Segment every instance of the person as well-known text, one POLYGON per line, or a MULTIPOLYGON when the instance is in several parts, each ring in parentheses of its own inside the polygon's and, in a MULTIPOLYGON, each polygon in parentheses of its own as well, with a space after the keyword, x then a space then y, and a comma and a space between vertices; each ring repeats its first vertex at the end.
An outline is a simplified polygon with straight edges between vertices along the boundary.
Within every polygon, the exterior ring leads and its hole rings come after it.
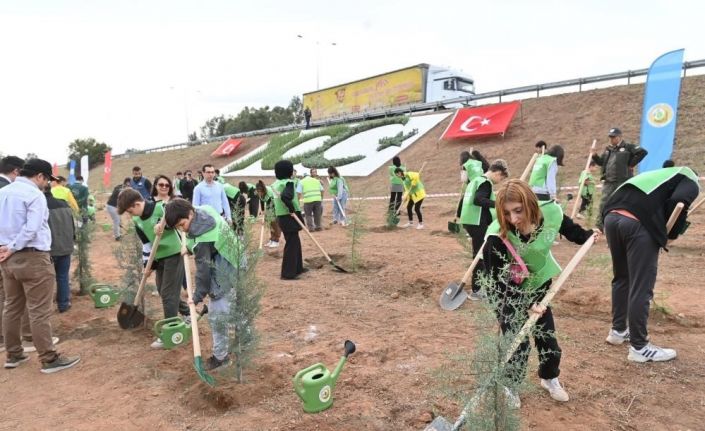
POLYGON ((304 110, 304 115, 306 124, 305 129, 309 129, 310 127, 311 116, 312 116, 310 108, 307 105, 304 110))
POLYGON ((281 230, 279 227, 275 213, 274 202, 274 193, 271 187, 266 186, 260 179, 256 185, 256 190, 259 196, 260 208, 264 215, 265 223, 269 224, 270 232, 270 239, 266 245, 266 247, 273 248, 278 248, 281 235, 281 230))
POLYGON ((580 219, 584 219, 586 215, 586 210, 588 215, 592 213, 592 202, 595 190, 595 180, 594 175, 597 166, 594 161, 590 160, 589 165, 589 170, 581 172, 578 183, 583 185, 581 192, 581 203, 576 218, 580 219))
POLYGON ((163 201, 165 205, 169 200, 175 197, 173 184, 169 178, 164 175, 159 174, 155 177, 153 186, 150 194, 154 202, 163 201))
POLYGON ((233 227, 239 236, 243 235, 245 212, 246 202, 246 198, 244 194, 240 192, 240 189, 231 184, 226 182, 223 186, 231 211, 233 222, 233 227))
POLYGON ((556 200, 557 190, 556 179, 558 170, 558 166, 563 166, 564 150, 561 145, 553 145, 549 150, 542 155, 538 156, 534 164, 529 180, 529 184, 539 200, 541 201, 556 200))
POLYGON ((346 226, 347 220, 345 213, 346 204, 348 199, 348 193, 349 193, 347 184, 344 178, 340 176, 339 172, 335 167, 331 166, 327 170, 329 177, 329 192, 333 199, 333 224, 339 223, 342 226, 346 226))
POLYGON ((256 192, 254 184, 248 183, 242 181, 238 183, 238 187, 243 196, 247 196, 248 204, 248 210, 250 217, 256 218, 258 216, 259 206, 259 198, 256 192))
POLYGON ((222 184, 214 181, 215 173, 214 165, 208 164, 203 165, 204 181, 200 182, 194 189, 193 204, 195 207, 206 205, 210 206, 214 209, 226 219, 228 223, 232 223, 232 215, 229 203, 222 184))
POLYGON ((284 235, 285 243, 280 277, 284 280, 294 280, 299 278, 300 274, 309 271, 303 267, 303 262, 301 245, 299 234, 301 227, 293 217, 298 217, 303 224, 303 218, 300 211, 299 203, 295 195, 295 188, 293 179, 294 171, 293 164, 287 160, 280 160, 275 164, 274 169, 277 180, 271 186, 275 197, 274 201, 275 213, 280 228, 284 235))
POLYGON ((612 326, 606 341, 617 346, 629 340, 630 346, 627 359, 634 362, 667 361, 677 356, 675 349, 663 348, 651 343, 648 336, 647 325, 650 303, 652 299, 658 266, 659 248, 666 250, 667 242, 683 234, 687 226, 687 210, 699 193, 698 177, 693 170, 687 167, 671 167, 646 172, 626 180, 605 203, 603 210, 604 228, 612 259, 613 274, 612 287, 612 326), (667 221, 678 203, 686 205, 669 233, 666 228, 667 221))
POLYGON ((95 222, 95 217, 97 210, 96 204, 96 200, 93 194, 89 194, 88 198, 88 202, 87 206, 86 213, 87 220, 94 222, 95 222))
POLYGON ((215 169, 215 173, 216 175, 215 180, 222 184, 226 183, 225 182, 225 178, 224 177, 220 175, 220 171, 219 169, 215 169))
POLYGON ((185 200, 176 198, 165 206, 165 219, 168 227, 178 229, 186 234, 188 249, 194 254, 196 263, 196 287, 192 297, 188 302, 197 305, 209 297, 209 305, 208 319, 210 324, 213 343, 213 354, 206 360, 205 369, 210 370, 229 364, 229 351, 230 339, 227 321, 231 306, 236 306, 230 302, 233 285, 238 274, 246 269, 246 261, 244 251, 238 239, 222 217, 210 206, 195 207, 185 200))
POLYGON ((401 228, 407 228, 414 225, 412 209, 415 211, 419 221, 419 223, 416 229, 424 229, 421 207, 424 199, 426 195, 424 186, 421 180, 420 174, 416 172, 405 172, 398 167, 395 171, 395 175, 402 179, 404 186, 405 193, 408 199, 407 208, 408 222, 401 228))
POLYGON ((177 172, 172 182, 174 189, 174 196, 179 197, 183 196, 182 195, 180 189, 181 180, 183 179, 183 175, 182 171, 177 171, 177 172))
MULTIPOLYGON (((551 250, 555 237, 560 233, 573 243, 582 244, 592 236, 597 237, 598 232, 584 229, 563 214, 561 207, 553 201, 540 202, 526 183, 518 179, 510 179, 500 186, 496 195, 497 218, 488 228, 486 241, 483 251, 484 270, 491 281, 488 294, 497 307, 495 311, 503 334, 516 334, 526 321, 528 312, 541 315, 536 322, 534 342, 538 350, 539 363, 538 374, 541 386, 546 389, 554 400, 565 402, 569 400, 569 396, 559 381, 561 354, 556 335, 556 330, 551 307, 542 307, 539 303, 551 286, 552 278, 561 273, 561 269, 553 257, 551 250), (529 275, 517 285, 507 269, 515 254, 526 263, 529 275)), ((513 389, 524 380, 530 347, 529 340, 525 339, 505 367, 505 377, 509 386, 505 391, 510 406, 518 408, 521 402, 513 389)))
MULTIPOLYGON (((176 317, 184 307, 180 305, 180 290, 185 276, 180 241, 174 229, 164 229, 157 249, 154 258, 151 268, 144 268, 148 275, 156 269, 156 284, 162 303, 164 318, 176 317)), ((165 201, 145 200, 140 193, 133 189, 129 188, 122 191, 118 197, 118 213, 122 214, 126 212, 131 215, 136 232, 142 243, 152 245, 160 228, 159 224, 164 214, 165 201)), ((152 348, 163 348, 162 340, 158 338, 150 344, 152 348)), ((170 180, 164 176, 159 176, 156 181, 165 183, 170 180)))
POLYGON ((68 187, 74 196, 79 209, 79 212, 81 216, 83 223, 86 223, 88 220, 87 212, 88 208, 88 198, 90 194, 88 187, 83 184, 84 179, 80 175, 76 177, 76 182, 68 187))
POLYGON ((480 176, 489 169, 490 164, 484 156, 477 150, 473 150, 472 152, 464 151, 460 153, 461 177, 462 186, 460 200, 459 200, 456 213, 460 213, 464 203, 464 197, 465 191, 469 183, 475 178, 480 176))
POLYGON ((113 235, 116 241, 119 241, 121 238, 121 224, 120 215, 118 214, 117 205, 118 196, 121 191, 127 188, 130 188, 131 180, 129 177, 125 177, 122 184, 115 186, 106 204, 107 211, 112 219, 113 227, 113 235))
POLYGON ((51 242, 50 255, 55 270, 57 291, 56 292, 56 300, 59 313, 67 312, 71 307, 70 276, 71 256, 74 250, 75 228, 72 210, 66 201, 55 198, 51 187, 47 187, 44 192, 46 199, 49 212, 48 224, 51 232, 51 242))
POLYGON ((59 199, 65 201, 74 212, 75 214, 79 214, 80 210, 77 202, 71 190, 66 187, 66 178, 62 176, 57 176, 57 181, 52 182, 51 192, 54 198, 59 199))
POLYGON ((397 213, 402 203, 403 191, 403 181, 395 174, 395 170, 399 168, 406 172, 406 166, 401 164, 401 159, 396 155, 392 160, 392 164, 388 168, 390 184, 391 184, 389 206, 387 211, 397 213))
POLYGON ((322 231, 321 217, 323 212, 322 205, 322 194, 324 189, 318 177, 316 168, 311 168, 309 176, 305 176, 299 183, 296 190, 298 195, 302 198, 304 205, 304 213, 306 221, 306 226, 312 231, 322 231))
MULTIPOLYGON (((495 195, 493 191, 493 186, 506 179, 508 175, 507 162, 499 158, 491 164, 485 174, 474 178, 470 182, 466 188, 463 198, 463 205, 460 211, 456 214, 471 240, 473 257, 479 253, 485 238, 485 234, 489 225, 496 218, 495 211, 495 195)), ((479 275, 482 271, 482 264, 477 264, 472 276, 472 290, 469 296, 471 300, 479 300, 483 298, 479 281, 479 275)))
POLYGON ((130 184, 131 188, 139 192, 146 201, 152 199, 150 193, 152 189, 152 185, 150 181, 146 178, 142 176, 142 172, 140 166, 134 166, 132 169, 132 179, 130 184))
POLYGON ((199 182, 192 178, 192 173, 189 169, 185 173, 185 178, 181 179, 179 187, 183 198, 192 201, 193 199, 194 190, 198 183, 199 182))
POLYGON ((57 180, 52 174, 52 166, 46 160, 36 159, 27 160, 15 181, 0 190, 0 267, 5 295, 3 322, 3 333, 6 349, 5 368, 15 368, 28 361, 30 357, 24 354, 21 339, 21 318, 28 309, 32 339, 42 364, 41 373, 53 373, 75 366, 80 360, 80 356, 61 356, 55 349, 50 319, 56 280, 56 274, 49 255, 51 247, 51 233, 48 223, 49 213, 47 201, 42 191, 46 188, 50 180, 57 180))
MULTIPOLYGON (((24 164, 24 160, 15 156, 7 156, 0 160, 0 189, 14 182, 18 176, 24 164)), ((2 321, 4 308, 5 296, 3 285, 2 273, 0 270, 0 352, 4 352, 5 348, 4 339, 2 331, 3 326, 2 321)), ((21 332, 23 339, 27 339, 31 337, 31 331, 28 312, 25 307, 25 312, 21 319, 21 332)))
POLYGON ((541 140, 540 140, 536 142, 535 147, 535 151, 536 153, 541 155, 545 154, 545 153, 547 149, 547 145, 545 141, 541 140))
POLYGON ((196 178, 199 183, 204 181, 204 176, 202 171, 200 170, 198 170, 197 173, 196 178))
POLYGON ((603 226, 603 219, 602 217, 604 206, 612 193, 625 181, 633 176, 635 167, 649 153, 644 148, 624 141, 621 130, 617 128, 611 128, 608 133, 610 143, 606 148, 602 155, 598 155, 594 150, 592 153, 592 160, 599 166, 601 166, 602 193, 598 216, 596 222, 598 229, 602 230, 603 226))

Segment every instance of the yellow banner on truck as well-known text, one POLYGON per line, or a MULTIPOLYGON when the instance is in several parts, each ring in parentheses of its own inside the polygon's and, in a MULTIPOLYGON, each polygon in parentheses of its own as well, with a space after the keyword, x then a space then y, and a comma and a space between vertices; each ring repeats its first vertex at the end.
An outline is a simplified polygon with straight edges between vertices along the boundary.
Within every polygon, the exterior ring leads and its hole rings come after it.
POLYGON ((357 81, 304 94, 303 99, 303 105, 311 110, 312 118, 316 120, 370 110, 413 103, 423 102, 425 97, 427 65, 419 65, 357 81))

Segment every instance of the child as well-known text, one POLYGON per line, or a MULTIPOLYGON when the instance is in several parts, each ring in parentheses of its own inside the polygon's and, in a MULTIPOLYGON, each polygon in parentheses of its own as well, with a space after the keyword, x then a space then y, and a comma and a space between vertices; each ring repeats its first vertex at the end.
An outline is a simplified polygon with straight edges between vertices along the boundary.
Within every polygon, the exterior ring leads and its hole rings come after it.
MULTIPOLYGON (((162 300, 164 318, 176 317, 180 309, 185 310, 185 304, 181 305, 180 291, 184 278, 184 267, 180 252, 181 246, 175 231, 167 228, 163 233, 151 268, 145 268, 148 277, 152 270, 156 270, 156 278, 157 290, 162 300)), ((143 250, 151 250, 151 245, 154 241, 159 223, 164 214, 164 202, 145 201, 140 192, 130 187, 121 191, 118 196, 117 205, 118 215, 126 212, 132 216, 137 235, 145 246, 143 250)), ((163 342, 157 338, 151 345, 152 348, 163 348, 163 342)))
POLYGON ((270 230, 270 240, 265 246, 271 248, 277 248, 279 245, 279 241, 281 236, 281 232, 275 215, 274 200, 274 194, 272 189, 270 186, 266 186, 260 179, 256 185, 256 190, 259 196, 260 208, 264 215, 266 224, 269 224, 270 230))
POLYGON ((189 201, 177 198, 169 202, 165 207, 165 218, 167 226, 178 229, 186 234, 188 249, 195 255, 196 267, 196 288, 191 299, 194 304, 198 304, 204 300, 206 296, 210 296, 208 318, 210 323, 213 342, 213 354, 206 361, 206 370, 213 370, 229 363, 229 342, 227 316, 230 310, 230 293, 233 288, 232 282, 246 266, 246 261, 241 244, 233 231, 222 217, 210 206, 193 207, 189 201))
POLYGON ((589 164, 589 170, 581 173, 578 183, 583 185, 580 198, 581 200, 581 204, 576 218, 580 219, 584 219, 586 209, 588 217, 592 212, 592 201, 595 190, 595 183, 594 174, 597 168, 597 166, 595 162, 591 160, 589 164))
POLYGON ((402 226, 402 228, 407 228, 413 226, 413 216, 412 209, 414 209, 419 220, 419 223, 416 229, 424 229, 423 218, 421 211, 421 206, 426 195, 423 183, 421 181, 419 172, 405 172, 399 168, 397 168, 394 173, 403 180, 405 192, 408 198, 407 211, 409 222, 402 226))

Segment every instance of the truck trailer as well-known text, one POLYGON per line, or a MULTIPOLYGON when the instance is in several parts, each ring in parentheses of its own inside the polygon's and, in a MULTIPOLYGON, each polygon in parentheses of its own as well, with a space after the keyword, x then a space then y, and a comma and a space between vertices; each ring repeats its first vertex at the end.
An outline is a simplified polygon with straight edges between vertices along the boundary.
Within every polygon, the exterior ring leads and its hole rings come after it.
POLYGON ((419 103, 438 102, 450 99, 475 95, 474 80, 466 74, 448 68, 431 65, 424 63, 359 80, 303 94, 303 106, 309 108, 313 119, 317 120, 359 113, 382 111, 387 108, 419 103))

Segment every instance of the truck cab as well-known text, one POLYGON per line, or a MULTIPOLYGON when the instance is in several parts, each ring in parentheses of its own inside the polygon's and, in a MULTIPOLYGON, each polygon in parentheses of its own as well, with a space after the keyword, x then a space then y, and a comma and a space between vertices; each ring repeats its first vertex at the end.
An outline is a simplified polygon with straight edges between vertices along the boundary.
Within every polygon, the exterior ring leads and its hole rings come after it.
MULTIPOLYGON (((468 75, 451 69, 430 65, 428 67, 426 87, 426 102, 440 102, 449 99, 471 96, 475 94, 474 80, 468 75)), ((446 105, 446 107, 458 107, 463 106, 459 103, 446 105)))

